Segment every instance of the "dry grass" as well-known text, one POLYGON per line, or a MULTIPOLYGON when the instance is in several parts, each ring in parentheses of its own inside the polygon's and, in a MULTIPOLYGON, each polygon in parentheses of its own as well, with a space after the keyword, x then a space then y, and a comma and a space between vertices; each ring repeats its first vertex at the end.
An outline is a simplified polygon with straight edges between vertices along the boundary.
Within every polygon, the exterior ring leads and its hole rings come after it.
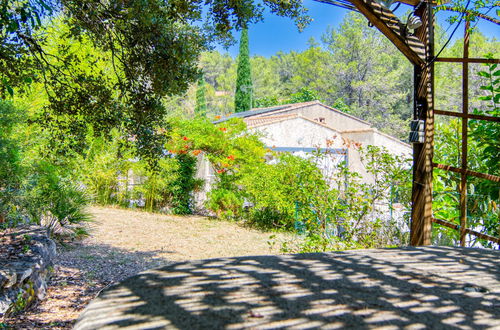
POLYGON ((92 226, 93 237, 87 240, 87 244, 108 244, 116 248, 132 251, 154 252, 156 257, 161 257, 173 261, 233 256, 245 256, 277 253, 276 248, 270 249, 268 242, 271 234, 243 227, 235 223, 196 216, 185 217, 179 216, 173 216, 111 208, 93 207, 92 212, 97 219, 92 226))
MULTIPOLYGON (((279 253, 277 248, 269 245, 269 238, 271 234, 243 227, 235 223, 196 216, 172 216, 108 207, 92 207, 90 210, 96 220, 90 224, 91 237, 67 247, 59 247, 58 256, 46 299, 41 303, 20 315, 13 316, 5 320, 3 324, 10 328, 37 329, 43 328, 60 329, 70 329, 83 309, 98 293, 102 288, 146 269, 162 266, 174 261, 222 257, 273 254, 279 253)), ((285 238, 281 233, 278 237, 285 238)))

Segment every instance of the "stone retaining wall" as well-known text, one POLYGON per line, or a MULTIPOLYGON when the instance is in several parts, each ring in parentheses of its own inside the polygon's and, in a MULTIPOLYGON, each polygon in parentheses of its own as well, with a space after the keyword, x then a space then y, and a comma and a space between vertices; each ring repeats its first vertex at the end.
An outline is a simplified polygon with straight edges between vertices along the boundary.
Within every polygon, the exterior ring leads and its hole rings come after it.
POLYGON ((56 244, 49 238, 45 228, 32 226, 19 229, 13 232, 8 234, 23 240, 22 249, 6 260, 0 260, 0 319, 7 315, 22 310, 37 300, 41 300, 45 297, 48 277, 52 269, 52 264, 56 255, 56 244))

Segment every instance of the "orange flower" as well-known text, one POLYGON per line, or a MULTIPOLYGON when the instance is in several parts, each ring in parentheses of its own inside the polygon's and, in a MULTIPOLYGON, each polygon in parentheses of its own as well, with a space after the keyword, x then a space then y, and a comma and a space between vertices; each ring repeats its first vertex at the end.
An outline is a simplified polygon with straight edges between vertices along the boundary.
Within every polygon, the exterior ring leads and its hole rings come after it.
POLYGON ((227 157, 229 160, 234 161, 235 159, 234 155, 231 155, 227 157))
POLYGON ((219 169, 218 171, 217 169, 217 173, 221 174, 219 173, 223 173, 227 170, 223 169, 219 169))
POLYGON ((220 127, 219 130, 225 132, 227 131, 227 128, 225 127, 220 127))
POLYGON ((184 141, 188 141, 190 139, 188 137, 184 136, 183 139, 184 141))
POLYGON ((201 150, 197 149, 198 150, 193 150, 192 153, 195 157, 196 156, 200 154, 201 152, 201 150))
POLYGON ((184 148, 185 149, 189 149, 189 145, 185 145, 184 148))
POLYGON ((221 119, 221 116, 220 115, 216 115, 215 118, 217 120, 221 119))

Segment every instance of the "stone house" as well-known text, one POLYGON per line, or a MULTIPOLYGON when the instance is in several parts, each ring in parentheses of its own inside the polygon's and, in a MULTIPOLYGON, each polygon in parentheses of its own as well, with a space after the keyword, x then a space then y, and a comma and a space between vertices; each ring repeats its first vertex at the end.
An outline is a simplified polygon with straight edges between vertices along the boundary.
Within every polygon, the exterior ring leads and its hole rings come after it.
MULTIPOLYGON (((299 156, 305 157, 312 152, 319 149, 329 153, 328 161, 320 165, 325 171, 339 161, 346 161, 350 170, 360 174, 363 181, 368 182, 374 180, 366 171, 360 157, 358 146, 369 145, 384 147, 393 154, 411 157, 412 150, 410 145, 379 131, 367 122, 323 104, 318 101, 290 104, 264 108, 259 108, 244 112, 236 113, 215 122, 217 124, 234 117, 241 118, 245 121, 249 129, 262 134, 262 140, 267 147, 279 152, 290 152, 299 156)), ((206 183, 205 189, 196 195, 196 204, 201 206, 214 180, 214 175, 207 160, 200 160, 197 177, 204 179, 206 183)))

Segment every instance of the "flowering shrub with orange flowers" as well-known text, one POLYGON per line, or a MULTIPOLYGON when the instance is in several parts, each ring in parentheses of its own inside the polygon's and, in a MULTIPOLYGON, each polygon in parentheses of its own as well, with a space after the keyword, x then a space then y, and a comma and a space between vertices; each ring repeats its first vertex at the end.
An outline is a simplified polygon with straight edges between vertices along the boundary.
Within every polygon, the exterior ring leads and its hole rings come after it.
POLYGON ((176 155, 183 154, 199 157, 200 153, 210 162, 217 177, 216 185, 209 194, 209 199, 206 207, 218 215, 231 218, 238 217, 241 212, 244 198, 244 193, 238 183, 251 166, 264 163, 264 156, 267 152, 258 136, 247 130, 246 125, 241 119, 232 118, 218 124, 214 124, 206 118, 182 119, 171 119, 170 140, 166 147, 169 152, 176 155))

